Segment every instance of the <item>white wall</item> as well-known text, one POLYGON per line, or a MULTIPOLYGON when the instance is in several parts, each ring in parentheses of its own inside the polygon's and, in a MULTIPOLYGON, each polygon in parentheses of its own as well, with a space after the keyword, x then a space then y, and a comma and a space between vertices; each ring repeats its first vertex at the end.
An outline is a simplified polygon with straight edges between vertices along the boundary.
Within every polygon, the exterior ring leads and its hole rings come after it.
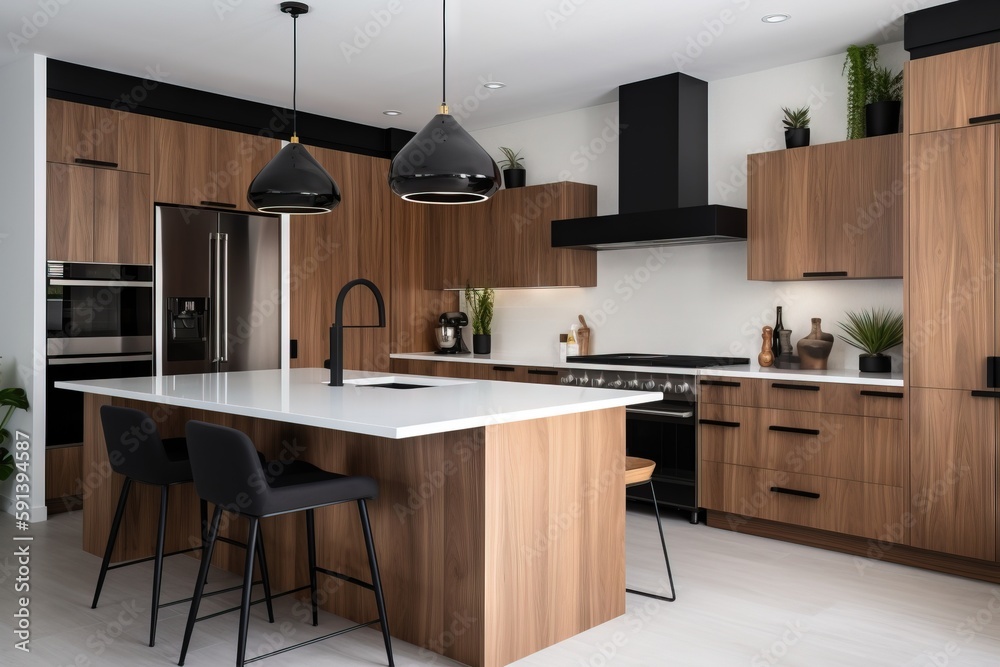
MULTIPOLYGON (((0 70, 0 149, 0 199, 3 203, 3 217, 0 223, 0 281, 3 307, 0 317, 0 387, 18 386, 26 389, 31 407, 29 412, 17 410, 8 425, 13 437, 18 430, 30 435, 31 521, 46 519, 44 480, 45 465, 44 454, 45 334, 44 310, 45 292, 45 156, 46 62, 43 56, 27 56, 0 70)), ((13 511, 14 490, 13 477, 0 485, 0 508, 13 511)), ((7 449, 13 449, 13 440, 5 442, 7 449)))
MULTIPOLYGON (((592 328, 592 352, 646 352, 748 356, 754 361, 760 349, 760 326, 773 323, 775 305, 784 306, 784 325, 792 330, 793 343, 809 332, 811 317, 822 317, 824 331, 836 334, 847 310, 880 305, 902 310, 902 280, 792 282, 747 282, 745 242, 598 252, 598 287, 583 289, 498 290, 493 335, 494 354, 541 356, 556 353, 558 336, 584 314, 592 328)), ((709 202, 746 206, 746 154, 783 147, 780 107, 812 105, 812 144, 846 139, 846 79, 842 76, 843 54, 709 83, 709 202)), ((618 103, 613 103, 473 132, 473 136, 497 157, 501 145, 524 150, 528 185, 568 179, 598 185, 598 212, 602 215, 617 212, 618 148, 614 129, 618 103)), ((858 368, 857 350, 839 341, 834 346, 829 363, 831 368, 858 368)), ((882 61, 898 70, 907 56, 899 42, 881 48, 882 61)))

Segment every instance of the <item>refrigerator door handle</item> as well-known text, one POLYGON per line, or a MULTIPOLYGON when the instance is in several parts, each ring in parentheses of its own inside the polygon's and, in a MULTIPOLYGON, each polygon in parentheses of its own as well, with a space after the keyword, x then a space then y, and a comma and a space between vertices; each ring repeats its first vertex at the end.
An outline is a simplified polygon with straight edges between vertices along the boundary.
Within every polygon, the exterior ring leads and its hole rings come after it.
POLYGON ((220 233, 221 259, 220 279, 222 302, 221 308, 222 318, 218 333, 221 351, 220 356, 220 362, 228 362, 228 317, 229 311, 228 266, 229 262, 228 251, 228 233, 220 233))
POLYGON ((222 319, 222 302, 220 297, 221 289, 221 249, 222 245, 221 234, 212 232, 209 236, 210 277, 210 296, 212 303, 212 314, 210 326, 210 340, 212 359, 213 364, 221 361, 220 325, 222 319))

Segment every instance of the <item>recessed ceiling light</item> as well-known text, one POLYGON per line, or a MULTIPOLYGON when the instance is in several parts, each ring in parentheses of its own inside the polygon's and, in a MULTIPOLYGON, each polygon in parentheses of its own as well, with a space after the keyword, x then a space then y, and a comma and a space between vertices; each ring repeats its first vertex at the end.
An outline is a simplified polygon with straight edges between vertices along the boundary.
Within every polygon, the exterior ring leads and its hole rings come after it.
POLYGON ((382 113, 387 116, 398 116, 402 115, 402 112, 398 110, 386 110, 382 112, 382 113))
POLYGON ((790 18, 790 15, 778 13, 779 14, 771 14, 764 16, 761 20, 766 23, 780 23, 786 21, 790 18))
POLYGON ((489 81, 491 82, 486 82, 482 85, 486 88, 495 90, 496 89, 500 89, 506 87, 505 83, 497 81, 489 81))

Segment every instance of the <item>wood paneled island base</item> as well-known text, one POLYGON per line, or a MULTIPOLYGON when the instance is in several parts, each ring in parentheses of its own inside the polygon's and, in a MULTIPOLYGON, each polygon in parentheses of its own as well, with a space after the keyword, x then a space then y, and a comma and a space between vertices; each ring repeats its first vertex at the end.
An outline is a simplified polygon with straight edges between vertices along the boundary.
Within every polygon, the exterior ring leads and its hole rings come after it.
MULTIPOLYGON (((87 393, 84 453, 84 551, 102 556, 123 478, 111 471, 98 413, 101 404, 132 406, 152 414, 163 437, 183 436, 185 422, 194 419, 226 425, 245 431, 274 467, 299 458, 331 471, 371 476, 379 482, 380 497, 369 505, 392 635, 474 667, 500 667, 625 613, 624 494, 624 407, 485 426, 397 440, 308 426, 87 393)), ((370 581, 355 504, 317 509, 318 565, 370 581)), ((272 586, 276 592, 307 585, 304 514, 262 520, 272 586)), ((139 485, 130 499, 113 560, 148 557, 154 553, 158 491, 139 485)), ((193 484, 171 489, 167 551, 200 545, 199 513, 193 484)), ((377 618, 371 593, 333 578, 320 576, 320 603, 326 610, 360 623, 377 618)), ((219 543, 212 564, 240 574, 243 550, 219 543)), ((245 540, 246 522, 227 513, 222 534, 245 540)), ((306 612, 294 620, 306 622, 306 612)))

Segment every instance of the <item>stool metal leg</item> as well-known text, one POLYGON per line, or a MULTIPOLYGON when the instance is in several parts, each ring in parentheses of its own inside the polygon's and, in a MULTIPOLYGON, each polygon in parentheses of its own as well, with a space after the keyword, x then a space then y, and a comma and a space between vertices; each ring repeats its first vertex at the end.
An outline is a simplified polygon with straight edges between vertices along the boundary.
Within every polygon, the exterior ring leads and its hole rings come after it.
POLYGON ((269 623, 274 623, 274 619, 271 590, 263 540, 262 531, 258 529, 257 537, 258 559, 268 616, 269 623))
POLYGON ((665 562, 670 586, 670 597, 632 589, 626 589, 627 592, 637 594, 664 601, 671 602, 676 600, 676 595, 664 536, 654 489, 652 480, 649 481, 655 515, 665 562))
POLYGON ((163 485, 161 489, 161 496, 156 553, 154 561, 154 571, 152 595, 149 646, 153 647, 155 643, 156 626, 157 622, 162 575, 164 551, 169 486, 163 485))
POLYGON ((394 663, 391 645, 391 641, 388 624, 376 555, 372 537, 365 499, 358 499, 358 505, 368 556, 372 580, 372 584, 376 598, 377 608, 388 660, 388 666, 394 667, 394 663))
POLYGON ((92 609, 96 609, 106 576, 125 509, 128 496, 131 488, 132 482, 130 478, 126 477, 123 484, 108 540, 92 604, 92 609))
POLYGON ((313 626, 318 626, 318 597, 316 551, 315 526, 314 509, 307 509, 306 514, 309 570, 310 584, 310 596, 312 615, 312 622, 313 626))
POLYGON ((245 663, 245 658, 253 580, 253 569, 259 529, 259 519, 255 517, 248 517, 249 523, 249 533, 247 539, 247 544, 243 586, 242 591, 236 667, 243 667, 245 663))
POLYGON ((223 511, 222 507, 216 505, 212 521, 208 531, 207 547, 202 560, 187 621, 181 650, 178 665, 183 666, 197 616, 213 554, 216 541, 218 536, 219 526, 223 511))

